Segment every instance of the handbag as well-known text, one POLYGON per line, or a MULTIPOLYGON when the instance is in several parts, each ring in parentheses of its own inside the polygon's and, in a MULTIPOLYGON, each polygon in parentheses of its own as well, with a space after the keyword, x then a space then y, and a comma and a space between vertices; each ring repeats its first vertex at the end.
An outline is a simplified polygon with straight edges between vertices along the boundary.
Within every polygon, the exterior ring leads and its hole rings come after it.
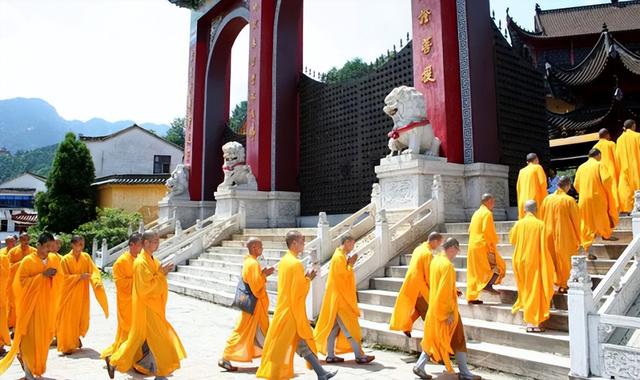
POLYGON ((252 292, 248 284, 246 284, 241 278, 236 289, 234 300, 231 306, 253 315, 257 302, 257 298, 252 292))

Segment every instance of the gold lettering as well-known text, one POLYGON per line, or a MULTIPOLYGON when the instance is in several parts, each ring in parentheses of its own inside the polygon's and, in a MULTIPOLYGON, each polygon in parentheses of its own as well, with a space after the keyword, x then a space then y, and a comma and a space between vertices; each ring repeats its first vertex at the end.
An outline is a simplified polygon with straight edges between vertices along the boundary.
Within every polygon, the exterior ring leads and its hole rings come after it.
POLYGON ((422 42, 422 52, 424 55, 428 55, 430 52, 433 44, 431 35, 430 37, 424 38, 422 42))
POLYGON ((432 83, 436 81, 436 80, 434 76, 432 65, 427 65, 429 66, 426 66, 422 74, 421 80, 423 84, 432 83))

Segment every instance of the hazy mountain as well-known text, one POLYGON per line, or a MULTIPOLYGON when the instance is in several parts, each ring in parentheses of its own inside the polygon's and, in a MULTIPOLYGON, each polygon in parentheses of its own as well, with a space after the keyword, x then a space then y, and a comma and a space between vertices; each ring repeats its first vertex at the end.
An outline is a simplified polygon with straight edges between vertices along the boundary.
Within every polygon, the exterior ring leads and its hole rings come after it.
MULTIPOLYGON (((66 120, 59 115, 53 106, 41 99, 33 98, 14 98, 12 99, 0 100, 0 148, 5 147, 12 152, 20 150, 27 150, 56 144, 64 138, 64 134, 69 131, 88 136, 97 136, 106 135, 131 126, 135 122, 130 120, 110 122, 96 117, 85 122, 77 120, 66 120)), ((167 124, 137 123, 142 127, 154 131, 160 136, 164 136, 169 128, 167 124)))

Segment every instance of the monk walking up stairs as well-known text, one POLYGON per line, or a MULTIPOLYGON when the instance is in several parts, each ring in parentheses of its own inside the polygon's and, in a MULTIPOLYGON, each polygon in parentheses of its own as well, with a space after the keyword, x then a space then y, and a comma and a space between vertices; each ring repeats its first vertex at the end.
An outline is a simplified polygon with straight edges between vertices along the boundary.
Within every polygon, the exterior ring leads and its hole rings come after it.
POLYGON ((623 213, 629 214, 633 208, 634 202, 634 194, 636 190, 640 190, 640 135, 636 130, 636 124, 634 120, 625 120, 623 127, 623 133, 618 137, 616 145, 616 159, 619 165, 620 173, 618 183, 618 189, 619 211, 623 213))
POLYGON ((606 167, 612 177, 613 196, 616 204, 616 208, 619 209, 618 185, 620 173, 620 166, 616 154, 616 143, 611 140, 611 136, 609 132, 605 127, 599 130, 599 141, 592 147, 599 150, 602 155, 601 163, 606 167))
POLYGON ((535 200, 540 205, 547 194, 547 179, 543 169, 539 162, 538 156, 534 153, 530 153, 526 156, 527 166, 520 170, 516 184, 519 219, 525 217, 524 204, 526 201, 531 199, 535 200))

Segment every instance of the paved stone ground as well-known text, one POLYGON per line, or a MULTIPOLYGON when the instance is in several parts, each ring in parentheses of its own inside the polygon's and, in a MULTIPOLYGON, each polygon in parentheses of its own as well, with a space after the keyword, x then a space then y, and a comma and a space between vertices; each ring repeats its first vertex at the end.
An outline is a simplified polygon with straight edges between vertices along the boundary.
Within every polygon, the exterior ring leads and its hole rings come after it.
MULTIPOLYGON (((186 349, 188 357, 182 363, 182 368, 175 372, 171 379, 197 380, 202 379, 254 379, 259 360, 253 363, 241 364, 242 368, 239 373, 224 373, 217 366, 217 362, 223 350, 228 335, 232 329, 239 312, 234 310, 210 303, 171 293, 169 297, 167 314, 169 320, 177 331, 186 349)), ((112 316, 106 320, 96 302, 92 302, 91 313, 91 325, 87 337, 83 339, 83 349, 70 356, 62 356, 54 349, 50 350, 45 380, 55 380, 109 379, 103 361, 99 359, 100 351, 112 343, 117 326, 116 315, 115 290, 111 282, 105 280, 112 316)), ((367 348, 367 352, 376 356, 376 361, 370 365, 362 366, 354 364, 352 356, 346 356, 347 362, 336 367, 339 371, 335 379, 368 379, 403 380, 416 378, 412 373, 412 364, 405 363, 408 354, 367 348)), ((296 379, 316 379, 312 372, 307 370, 302 359, 296 356, 295 363, 296 379)), ((517 379, 515 377, 479 369, 475 371, 486 379, 498 380, 517 379)), ((23 376, 17 359, 1 379, 19 379, 23 376)), ((443 367, 434 365, 427 368, 433 374, 441 374, 438 379, 457 379, 458 376, 442 375, 443 367)), ((116 379, 143 379, 143 376, 131 372, 127 374, 116 373, 116 379)))

